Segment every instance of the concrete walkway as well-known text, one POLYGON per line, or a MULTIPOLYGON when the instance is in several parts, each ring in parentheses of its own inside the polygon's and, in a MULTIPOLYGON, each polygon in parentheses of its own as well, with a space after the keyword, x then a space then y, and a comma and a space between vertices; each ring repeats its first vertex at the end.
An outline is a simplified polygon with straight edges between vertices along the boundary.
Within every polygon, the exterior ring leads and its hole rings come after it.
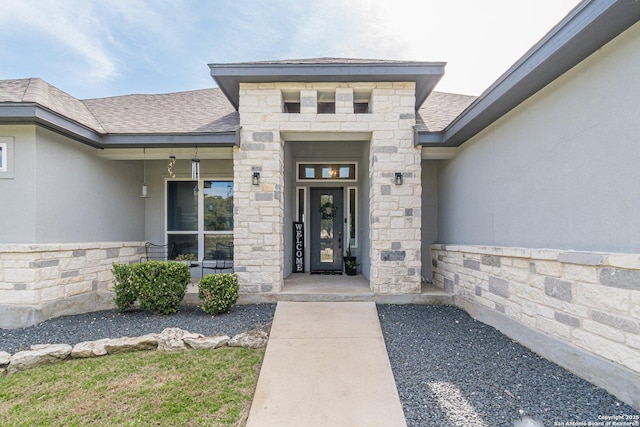
POLYGON ((328 426, 407 427, 391 369, 374 302, 278 302, 269 340, 248 420, 247 427, 301 427, 328 426))

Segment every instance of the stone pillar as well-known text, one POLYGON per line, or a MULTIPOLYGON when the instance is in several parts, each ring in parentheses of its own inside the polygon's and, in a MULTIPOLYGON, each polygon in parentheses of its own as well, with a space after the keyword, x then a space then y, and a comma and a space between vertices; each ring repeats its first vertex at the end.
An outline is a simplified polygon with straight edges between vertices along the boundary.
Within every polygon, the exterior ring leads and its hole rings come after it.
POLYGON ((354 114, 353 100, 354 102, 353 88, 336 88, 335 100, 336 106, 335 110, 336 114, 354 114))
POLYGON ((301 108, 300 113, 305 114, 317 114, 317 90, 301 90, 300 95, 301 108))
POLYGON ((235 271, 238 275, 241 293, 257 293, 279 292, 283 283, 284 249, 283 234, 284 207, 282 194, 283 184, 284 156, 283 144, 277 125, 272 124, 266 119, 269 115, 282 113, 282 92, 272 84, 241 84, 239 109, 241 125, 240 146, 234 149, 234 261, 235 271), (253 172, 260 173, 260 185, 252 185, 253 172))
POLYGON ((415 124, 415 85, 411 83, 380 84, 373 90, 371 103, 374 120, 370 123, 372 134, 370 149, 370 213, 371 263, 370 282, 373 291, 377 293, 419 293, 421 289, 421 156, 420 147, 414 147, 413 128, 415 124), (403 185, 395 185, 395 173, 403 173, 403 185))

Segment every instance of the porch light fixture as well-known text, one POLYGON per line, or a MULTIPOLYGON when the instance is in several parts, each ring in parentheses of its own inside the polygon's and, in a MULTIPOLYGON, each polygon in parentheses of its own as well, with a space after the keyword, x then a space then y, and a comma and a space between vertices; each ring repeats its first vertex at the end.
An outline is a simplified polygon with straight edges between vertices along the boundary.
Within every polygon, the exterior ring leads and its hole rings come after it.
POLYGON ((396 172, 395 175, 395 185, 403 185, 403 174, 399 172, 396 172))
POLYGON ((192 161, 192 163, 191 176, 192 180, 199 181, 200 175, 200 160, 197 156, 197 145, 195 148, 195 152, 194 156, 191 161, 192 161))
POLYGON ((143 148, 143 182, 141 190, 141 198, 148 198, 148 190, 146 182, 146 148, 143 148))
POLYGON ((260 183, 260 172, 253 172, 252 179, 252 185, 259 185, 260 183))

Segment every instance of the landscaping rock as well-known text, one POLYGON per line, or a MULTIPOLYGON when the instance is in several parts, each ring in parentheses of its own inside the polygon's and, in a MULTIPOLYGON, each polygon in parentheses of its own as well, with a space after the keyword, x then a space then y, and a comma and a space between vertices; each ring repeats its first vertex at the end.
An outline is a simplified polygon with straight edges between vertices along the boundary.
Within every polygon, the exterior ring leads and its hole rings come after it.
POLYGON ((111 340, 107 338, 108 339, 102 339, 95 341, 89 341, 81 342, 75 345, 71 353, 71 358, 85 358, 101 356, 108 354, 105 348, 105 344, 111 340))
POLYGON ((158 337, 158 350, 171 352, 174 351, 180 351, 187 350, 183 339, 194 339, 201 338, 202 334, 195 334, 179 328, 165 328, 158 337))
POLYGON ((158 348, 158 334, 153 333, 137 337, 123 337, 115 339, 110 339, 104 346, 104 347, 108 354, 113 354, 137 351, 154 350, 158 348))
POLYGON ((261 330, 255 331, 255 330, 236 335, 227 343, 231 347, 242 347, 255 349, 265 347, 267 343, 268 339, 267 333, 261 330))
POLYGON ((10 353, 4 351, 0 351, 0 366, 5 366, 9 364, 11 355, 10 353))
POLYGON ((192 349, 214 349, 222 347, 227 345, 230 340, 230 337, 225 335, 225 336, 208 337, 194 338, 184 338, 184 342, 192 349))
POLYGON ((11 374, 34 367, 46 364, 53 363, 66 359, 72 351, 72 346, 65 344, 46 344, 44 345, 33 345, 29 351, 22 351, 15 354, 10 358, 10 363, 7 369, 7 373, 11 374))

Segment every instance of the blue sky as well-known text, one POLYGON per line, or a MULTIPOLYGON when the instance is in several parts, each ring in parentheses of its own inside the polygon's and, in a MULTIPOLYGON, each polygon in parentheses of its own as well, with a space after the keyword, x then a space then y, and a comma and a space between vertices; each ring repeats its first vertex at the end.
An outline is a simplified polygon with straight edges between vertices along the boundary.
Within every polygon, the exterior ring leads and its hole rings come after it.
POLYGON ((139 93, 162 93, 213 87, 207 64, 216 63, 315 57, 344 57, 448 62, 446 73, 436 90, 474 95, 478 95, 543 36, 577 4, 576 0, 232 0, 3 0, 0 16, 0 79, 39 77, 80 99, 139 93))

